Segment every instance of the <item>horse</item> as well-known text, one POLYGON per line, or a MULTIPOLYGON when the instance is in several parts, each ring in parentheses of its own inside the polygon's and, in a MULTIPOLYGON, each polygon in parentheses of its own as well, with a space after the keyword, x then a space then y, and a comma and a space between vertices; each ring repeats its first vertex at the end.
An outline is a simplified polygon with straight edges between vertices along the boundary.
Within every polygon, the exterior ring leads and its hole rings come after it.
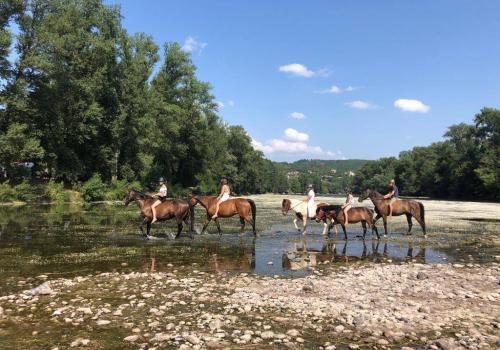
MULTIPOLYGON (((282 204, 282 213, 285 217, 290 209, 295 212, 295 216, 293 222, 296 228, 300 233, 301 229, 297 225, 297 220, 303 220, 303 229, 302 233, 306 235, 308 211, 308 207, 307 202, 297 199, 283 199, 282 204)), ((333 224, 328 225, 326 219, 323 221, 324 225, 322 234, 324 235, 328 232, 332 225, 333 224)), ((314 205, 314 213, 316 212, 316 208, 328 205, 328 203, 320 203, 314 205)), ((314 220, 315 217, 309 218, 314 220)))
POLYGON ((239 215, 241 227, 240 234, 244 233, 245 223, 251 223, 254 236, 256 236, 256 206, 254 200, 243 198, 235 198, 229 199, 221 203, 219 207, 218 216, 213 219, 215 213, 216 205, 218 197, 212 196, 194 196, 190 198, 190 205, 194 207, 196 204, 200 204, 206 211, 207 219, 201 232, 204 233, 207 227, 212 220, 214 220, 217 226, 219 235, 222 234, 218 218, 220 217, 225 218, 231 217, 235 215, 239 215))
MULTIPOLYGON (((408 224, 408 229, 407 234, 411 236, 411 230, 413 225, 412 220, 412 216, 416 219, 422 228, 424 236, 424 238, 427 238, 426 230, 424 205, 420 202, 413 200, 399 199, 392 204, 393 209, 391 214, 394 216, 406 215, 408 224)), ((387 229, 387 218, 390 212, 389 204, 391 199, 385 199, 383 195, 374 190, 366 189, 359 198, 359 202, 361 202, 369 197, 375 206, 375 211, 377 214, 374 220, 375 222, 383 217, 384 233, 385 238, 388 234, 387 229)))
MULTIPOLYGON (((370 209, 362 207, 357 207, 349 209, 348 213, 349 219, 349 223, 356 223, 361 222, 363 229, 363 238, 364 240, 367 230, 367 223, 377 235, 377 239, 381 239, 380 238, 378 231, 375 225, 374 217, 374 211, 370 209)), ((327 205, 325 206, 321 206, 316 209, 316 221, 326 220, 327 218, 331 220, 332 224, 339 223, 343 230, 346 241, 347 237, 345 225, 345 218, 342 207, 339 205, 327 205)))
MULTIPOLYGON (((156 207, 156 212, 158 221, 165 221, 175 218, 177 225, 177 233, 175 238, 179 238, 183 227, 183 220, 189 227, 189 234, 192 240, 193 237, 194 210, 189 201, 182 199, 169 199, 156 207)), ((157 199, 134 189, 129 189, 126 198, 123 200, 126 207, 130 202, 135 201, 140 209, 143 220, 140 226, 140 230, 144 236, 143 226, 146 224, 146 237, 150 236, 151 223, 153 216, 151 206, 157 199)))

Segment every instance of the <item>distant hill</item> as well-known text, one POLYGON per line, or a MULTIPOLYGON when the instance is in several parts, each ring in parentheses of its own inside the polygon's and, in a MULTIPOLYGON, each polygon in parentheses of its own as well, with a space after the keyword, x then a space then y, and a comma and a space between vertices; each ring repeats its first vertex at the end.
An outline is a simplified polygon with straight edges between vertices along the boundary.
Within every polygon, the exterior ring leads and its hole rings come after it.
POLYGON ((307 173, 312 172, 321 175, 325 175, 332 174, 334 169, 338 175, 344 174, 346 172, 350 171, 355 172, 363 166, 368 160, 355 159, 339 160, 332 160, 302 159, 304 160, 299 160, 292 163, 283 162, 279 162, 283 169, 284 169, 288 172, 293 171, 297 171, 301 173, 307 173))
POLYGON ((309 160, 304 159, 291 163, 283 162, 275 163, 280 170, 285 173, 288 181, 288 187, 291 193, 303 193, 307 184, 313 184, 317 192, 326 193, 344 193, 345 187, 351 187, 353 179, 356 173, 367 161, 358 159, 340 160, 317 160, 313 159, 309 160))

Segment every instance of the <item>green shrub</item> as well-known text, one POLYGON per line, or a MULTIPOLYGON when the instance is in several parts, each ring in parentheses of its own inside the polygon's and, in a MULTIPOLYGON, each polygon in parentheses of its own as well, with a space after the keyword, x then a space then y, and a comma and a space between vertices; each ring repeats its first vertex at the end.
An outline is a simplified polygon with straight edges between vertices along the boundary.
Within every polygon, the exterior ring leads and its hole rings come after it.
POLYGON ((128 189, 130 188, 141 189, 141 185, 138 181, 129 182, 123 178, 122 180, 118 180, 112 181, 105 193, 104 198, 107 200, 123 200, 126 195, 128 189))
POLYGON ((22 201, 31 202, 38 201, 36 200, 40 199, 41 193, 41 187, 30 183, 27 181, 23 181, 23 182, 19 184, 14 187, 17 199, 22 201))
POLYGON ((106 185, 102 181, 100 175, 96 173, 87 181, 81 186, 81 192, 85 201, 89 202, 92 201, 96 201, 103 200, 105 196, 106 189, 106 185))
POLYGON ((0 183, 0 202, 9 202, 17 200, 16 193, 14 187, 10 186, 9 182, 7 181, 3 183, 0 183))
POLYGON ((51 180, 45 185, 44 192, 44 197, 51 202, 55 202, 60 203, 69 201, 69 197, 68 193, 64 188, 64 187, 63 183, 58 183, 52 180, 51 180))

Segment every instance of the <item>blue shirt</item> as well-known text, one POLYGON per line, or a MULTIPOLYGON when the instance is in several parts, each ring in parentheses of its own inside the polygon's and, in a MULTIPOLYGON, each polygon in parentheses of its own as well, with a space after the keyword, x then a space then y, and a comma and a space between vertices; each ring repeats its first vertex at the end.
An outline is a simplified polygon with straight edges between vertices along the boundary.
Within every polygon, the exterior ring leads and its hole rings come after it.
POLYGON ((399 191, 397 186, 395 184, 393 187, 393 191, 394 193, 392 197, 394 198, 398 198, 399 196, 399 191))

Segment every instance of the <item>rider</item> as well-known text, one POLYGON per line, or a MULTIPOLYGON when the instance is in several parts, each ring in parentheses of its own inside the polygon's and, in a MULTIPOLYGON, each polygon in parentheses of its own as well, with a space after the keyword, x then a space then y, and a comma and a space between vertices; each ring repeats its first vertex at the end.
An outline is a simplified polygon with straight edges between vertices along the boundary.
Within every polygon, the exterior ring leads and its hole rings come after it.
POLYGON ((227 183, 227 179, 222 177, 221 182, 221 188, 219 196, 217 198, 216 208, 215 213, 212 217, 213 219, 217 218, 220 204, 221 203, 228 200, 229 198, 230 193, 230 189, 227 183))
POLYGON ((344 204, 342 204, 341 208, 342 208, 345 219, 345 224, 343 225, 347 226, 348 224, 348 211, 353 207, 354 203, 354 198, 351 189, 347 188, 345 190, 347 196, 344 204))
POLYGON ((155 209, 157 206, 165 201, 167 197, 167 188, 166 183, 167 183, 164 177, 160 177, 159 179, 160 189, 158 193, 153 196, 157 196, 157 200, 152 204, 151 209, 152 207, 153 218, 151 222, 151 224, 152 224, 157 221, 156 214, 156 209, 155 209))
POLYGON ((307 203, 307 216, 310 217, 310 213, 314 213, 315 215, 315 207, 314 203, 315 195, 314 189, 312 184, 309 184, 307 188, 308 190, 307 196, 305 200, 307 203))
POLYGON ((390 199, 389 206, 389 216, 392 216, 393 206, 394 202, 398 200, 399 196, 399 190, 395 183, 395 179, 391 179, 389 185, 389 186, 391 189, 391 191, 385 195, 384 196, 385 199, 390 199))

